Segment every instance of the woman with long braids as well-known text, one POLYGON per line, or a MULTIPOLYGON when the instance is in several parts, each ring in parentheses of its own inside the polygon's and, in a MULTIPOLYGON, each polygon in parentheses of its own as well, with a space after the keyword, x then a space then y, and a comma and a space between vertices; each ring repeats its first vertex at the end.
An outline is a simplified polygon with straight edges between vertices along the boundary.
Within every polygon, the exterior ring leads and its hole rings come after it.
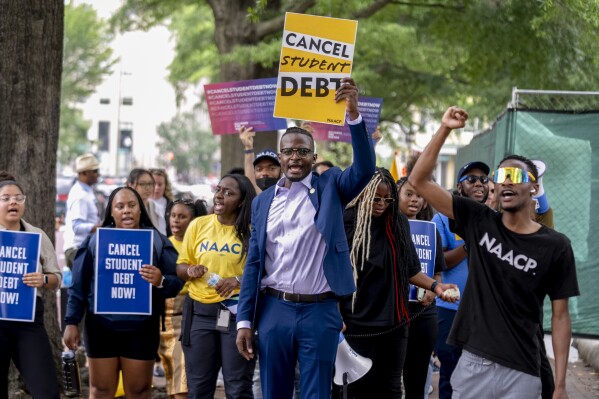
MULTIPOLYGON (((426 383, 431 355, 438 335, 437 312, 434 293, 427 289, 423 297, 413 300, 411 296, 407 308, 410 314, 409 337, 403 371, 405 394, 405 399, 421 399, 428 396, 426 383)), ((433 214, 432 209, 407 181, 407 177, 402 177, 397 183, 399 198, 399 211, 410 220, 431 221, 433 214)), ((440 234, 433 223, 433 228, 436 233, 434 266, 431 271, 435 280, 442 283, 441 272, 445 267, 445 263, 440 234)))
POLYGON ((189 225, 184 237, 177 263, 177 274, 187 282, 188 293, 183 310, 182 343, 184 355, 189 398, 214 398, 218 371, 222 368, 227 398, 253 398, 252 383, 255 360, 247 361, 239 354, 236 344, 235 312, 228 298, 238 293, 249 244, 250 232, 251 202, 256 195, 254 188, 248 178, 242 175, 226 174, 219 183, 214 194, 214 214, 196 218, 189 225), (221 276, 215 285, 208 282, 216 280, 210 273, 221 276))
POLYGON ((397 191, 394 180, 389 171, 379 167, 367 186, 354 200, 349 203, 344 216, 357 290, 353 296, 341 301, 340 308, 346 328, 345 336, 350 346, 360 355, 370 358, 374 364, 366 375, 348 386, 348 398, 401 398, 401 378, 407 343, 409 318, 408 299, 409 283, 428 289, 440 295, 454 286, 447 284, 440 284, 421 272, 420 263, 410 236, 410 230, 407 218, 399 212, 397 191))

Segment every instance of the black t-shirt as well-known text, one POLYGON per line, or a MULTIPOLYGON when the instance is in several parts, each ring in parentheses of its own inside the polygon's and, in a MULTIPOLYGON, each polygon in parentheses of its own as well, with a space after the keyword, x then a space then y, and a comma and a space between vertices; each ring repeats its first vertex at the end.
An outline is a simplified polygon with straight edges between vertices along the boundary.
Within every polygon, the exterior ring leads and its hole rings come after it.
MULTIPOLYGON (((370 252, 362 268, 358 267, 357 274, 357 289, 353 312, 352 311, 352 297, 344 298, 340 304, 341 313, 348 328, 357 327, 381 327, 398 325, 396 306, 394 268, 408 268, 408 276, 411 277, 421 271, 420 264, 414 247, 411 240, 408 220, 404 215, 400 215, 406 228, 403 232, 405 241, 411 244, 406 248, 399 248, 399 251, 408 251, 409 264, 405 265, 401 264, 393 265, 393 258, 385 228, 386 212, 382 217, 372 218, 370 252)), ((345 210, 344 217, 345 227, 350 247, 353 241, 355 224, 356 207, 345 210)), ((404 300, 407 306, 408 300, 407 296, 408 288, 407 283, 403 290, 406 294, 404 300)))
POLYGON ((472 200, 461 197, 453 197, 453 209, 456 223, 465 233, 463 237, 468 247, 469 273, 467 283, 468 288, 464 293, 448 339, 449 343, 510 368, 539 377, 539 344, 537 339, 542 303, 546 295, 555 300, 579 295, 573 251, 569 239, 564 235, 544 226, 532 234, 519 234, 507 229, 500 220, 502 214, 472 200))

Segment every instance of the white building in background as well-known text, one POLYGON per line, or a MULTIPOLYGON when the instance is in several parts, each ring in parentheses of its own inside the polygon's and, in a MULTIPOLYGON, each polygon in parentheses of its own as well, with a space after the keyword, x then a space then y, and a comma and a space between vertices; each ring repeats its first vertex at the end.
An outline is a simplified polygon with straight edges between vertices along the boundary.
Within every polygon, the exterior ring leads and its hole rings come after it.
MULTIPOLYGON (((92 123, 87 138, 93 143, 92 150, 100 157, 102 174, 116 176, 127 175, 132 167, 152 167, 157 165, 157 158, 164 154, 159 154, 156 145, 158 141, 157 128, 161 123, 169 121, 177 113, 174 89, 167 80, 168 74, 168 66, 175 55, 169 32, 165 27, 156 27, 146 32, 136 31, 117 35, 112 44, 113 57, 119 60, 114 66, 112 75, 106 78, 96 91, 82 106, 84 117, 92 123)), ((120 5, 120 0, 108 0, 96 1, 89 0, 78 2, 92 5, 102 19, 108 19, 120 5)))

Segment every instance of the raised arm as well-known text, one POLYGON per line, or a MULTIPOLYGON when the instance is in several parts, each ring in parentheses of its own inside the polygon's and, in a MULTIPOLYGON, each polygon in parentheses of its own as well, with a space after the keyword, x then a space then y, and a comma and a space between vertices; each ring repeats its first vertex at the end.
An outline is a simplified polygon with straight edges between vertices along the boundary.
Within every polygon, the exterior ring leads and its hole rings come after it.
POLYGON ((451 130, 464 127, 469 114, 464 110, 456 107, 450 107, 443 116, 441 125, 426 147, 416 163, 409 177, 409 182, 433 208, 452 219, 454 218, 453 211, 453 207, 451 194, 438 184, 434 182, 431 178, 440 151, 451 130))
POLYGON ((336 91, 335 102, 345 101, 352 141, 353 160, 352 165, 344 170, 338 182, 338 187, 346 202, 350 201, 361 192, 364 187, 368 184, 375 171, 376 163, 376 159, 374 151, 374 145, 370 135, 367 131, 363 120, 359 112, 358 105, 358 89, 352 78, 343 78, 341 87, 336 91))
POLYGON ((252 127, 242 126, 239 130, 239 137, 244 147, 244 173, 246 177, 250 180, 255 189, 257 194, 259 194, 263 191, 257 186, 256 181, 253 163, 255 159, 254 144, 254 138, 256 133, 254 132, 252 127))

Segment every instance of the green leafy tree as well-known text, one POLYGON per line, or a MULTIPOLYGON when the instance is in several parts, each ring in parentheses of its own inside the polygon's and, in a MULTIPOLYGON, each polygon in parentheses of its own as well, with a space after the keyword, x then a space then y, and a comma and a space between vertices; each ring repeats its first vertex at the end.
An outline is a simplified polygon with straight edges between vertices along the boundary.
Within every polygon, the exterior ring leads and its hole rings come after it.
POLYGON ((207 175, 213 171, 213 162, 214 154, 218 147, 218 140, 209 132, 201 128, 195 113, 183 113, 176 116, 168 122, 159 125, 157 132, 161 140, 157 145, 161 153, 165 154, 171 152, 175 155, 171 163, 179 173, 184 175, 183 179, 188 181, 187 177, 192 174, 199 173, 203 175, 207 175))
POLYGON ((60 163, 66 164, 70 162, 77 156, 88 150, 87 132, 90 126, 89 122, 84 119, 78 104, 86 100, 109 73, 114 62, 110 45, 113 36, 106 21, 101 20, 91 6, 84 4, 75 6, 68 2, 65 6, 63 65, 61 87, 61 106, 60 133, 58 147, 58 159, 60 163))
MULTIPOLYGON (((503 109, 510 98, 512 86, 537 89, 584 90, 598 85, 599 76, 595 73, 599 59, 598 25, 599 1, 561 0, 519 1, 459 0, 455 1, 341 0, 247 0, 230 2, 213 0, 126 0, 119 14, 123 26, 146 26, 171 19, 178 49, 185 49, 184 57, 177 56, 171 66, 171 80, 177 85, 195 82, 210 68, 206 76, 223 81, 275 76, 285 11, 305 13, 360 20, 353 73, 364 95, 384 97, 383 120, 400 125, 408 137, 420 128, 413 118, 414 112, 422 110, 435 117, 453 103, 467 107, 472 117, 489 121, 503 109), (206 42, 206 36, 213 37, 218 53, 215 58, 208 46, 193 45, 206 42), (202 18, 207 23, 202 31, 186 24, 202 18), (207 9, 212 9, 213 32, 207 21, 207 9), (175 17, 183 9, 188 15, 188 20, 175 17), (197 36, 185 34, 194 28, 197 36), (212 69, 217 59, 218 70, 212 69), (193 12, 201 14, 191 18, 193 12)), ((241 159, 241 149, 233 136, 222 139, 223 167, 230 166, 234 158, 241 159)))

